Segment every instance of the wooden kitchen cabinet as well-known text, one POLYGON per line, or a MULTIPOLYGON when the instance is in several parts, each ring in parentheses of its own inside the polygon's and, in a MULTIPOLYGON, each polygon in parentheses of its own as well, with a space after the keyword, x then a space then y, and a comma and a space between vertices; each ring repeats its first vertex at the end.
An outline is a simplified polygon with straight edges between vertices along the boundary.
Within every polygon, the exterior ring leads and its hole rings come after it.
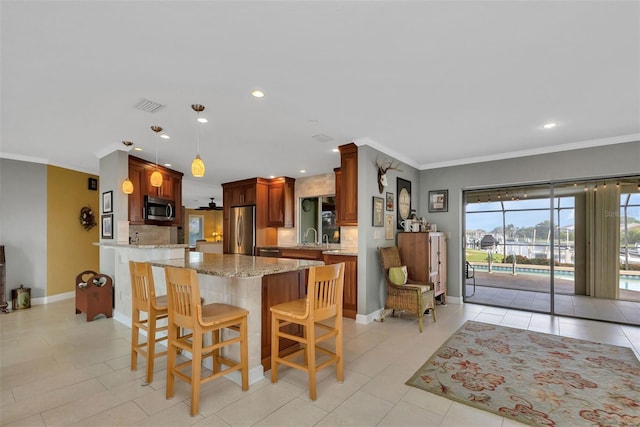
MULTIPOLYGON (((295 300, 305 298, 306 294, 306 270, 262 276, 262 307, 261 320, 262 324, 261 335, 261 354, 262 364, 265 371, 271 369, 271 316, 270 307, 281 303, 295 300)), ((280 338, 280 351, 281 355, 286 355, 296 350, 299 346, 296 341, 280 338)), ((302 330, 299 325, 288 325, 285 330, 292 335, 302 335, 302 330)))
POLYGON ((357 256, 330 254, 324 254, 324 261, 326 265, 344 262, 345 265, 343 296, 343 316, 349 318, 355 319, 357 314, 357 297, 358 293, 357 266, 357 256))
POLYGON ((336 225, 341 226, 358 226, 358 148, 353 142, 339 147, 341 158, 341 162, 339 170, 336 174, 336 208, 337 214, 336 225))
POLYGON ((277 227, 285 227, 290 228, 294 226, 295 199, 294 201, 295 179, 287 177, 275 178, 270 180, 268 188, 268 226, 277 227))
POLYGON ((323 261, 323 249, 304 249, 292 248, 280 247, 280 258, 302 259, 309 260, 314 260, 323 261))
POLYGON ((446 251, 446 233, 436 232, 398 232, 398 246, 401 260, 407 267, 409 277, 413 280, 433 283, 435 296, 444 304, 446 301, 447 280, 446 273, 446 262, 447 258, 446 251))
POLYGON ((155 164, 133 156, 129 156, 129 179, 133 182, 134 188, 134 192, 128 196, 129 202, 129 220, 130 224, 157 224, 157 221, 145 222, 144 213, 144 196, 158 197, 173 201, 176 211, 175 220, 169 225, 176 226, 182 226, 182 173, 164 167, 158 166, 158 171, 162 173, 163 177, 163 182, 161 187, 153 187, 150 182, 151 175, 156 168, 155 164))

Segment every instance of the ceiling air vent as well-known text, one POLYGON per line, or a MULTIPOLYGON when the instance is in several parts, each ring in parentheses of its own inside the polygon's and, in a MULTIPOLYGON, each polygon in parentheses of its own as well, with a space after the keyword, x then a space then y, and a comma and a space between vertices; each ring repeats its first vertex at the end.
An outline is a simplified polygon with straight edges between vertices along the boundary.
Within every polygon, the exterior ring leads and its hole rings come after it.
POLYGON ((160 110, 166 106, 146 99, 140 99, 140 101, 134 105, 134 109, 135 108, 139 110, 151 113, 154 113, 160 110))
POLYGON ((320 142, 324 142, 323 143, 332 141, 333 139, 333 138, 324 134, 320 133, 319 134, 313 135, 312 138, 320 142))

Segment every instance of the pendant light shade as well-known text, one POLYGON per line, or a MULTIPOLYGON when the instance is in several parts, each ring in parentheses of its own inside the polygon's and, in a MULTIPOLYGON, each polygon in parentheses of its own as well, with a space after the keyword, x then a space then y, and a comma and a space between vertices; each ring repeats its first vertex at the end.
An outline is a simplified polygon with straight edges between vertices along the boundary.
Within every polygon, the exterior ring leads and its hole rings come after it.
MULTIPOLYGON (((155 187, 162 187, 163 178, 162 174, 158 170, 158 146, 156 141, 156 166, 155 171, 151 174, 150 181, 151 185, 155 187)), ((152 131, 158 135, 164 129, 159 126, 151 126, 152 131)))
POLYGON ((163 177, 161 173, 156 169, 151 175, 150 178, 150 182, 152 186, 157 187, 161 187, 163 182, 163 177))
POLYGON ((205 107, 200 104, 192 104, 191 107, 198 115, 197 141, 197 152, 196 156, 192 162, 191 167, 191 172, 194 177, 203 177, 205 173, 205 166, 199 154, 199 123, 206 123, 205 119, 201 120, 199 117, 200 112, 204 111, 205 107))
POLYGON ((134 190, 134 186, 132 181, 127 177, 122 184, 122 191, 126 194, 132 194, 134 190))
POLYGON ((192 162, 191 167, 191 171, 193 176, 196 177, 203 177, 205 173, 205 167, 204 163, 198 154, 192 162))

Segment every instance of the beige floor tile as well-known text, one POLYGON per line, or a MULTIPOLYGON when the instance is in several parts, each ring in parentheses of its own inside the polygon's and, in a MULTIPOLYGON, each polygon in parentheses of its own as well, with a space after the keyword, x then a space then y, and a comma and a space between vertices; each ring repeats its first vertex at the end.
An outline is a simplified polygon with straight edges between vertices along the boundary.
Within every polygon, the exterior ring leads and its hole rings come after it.
POLYGON ((269 426, 278 427, 294 427, 313 426, 328 414, 328 412, 298 398, 294 398, 286 404, 257 423, 253 426, 267 427, 269 426))
POLYGON ((3 426, 8 427, 44 427, 46 426, 40 414, 36 414, 16 421, 8 424, 2 424, 3 426))
POLYGON ((376 426, 389 412, 393 408, 393 404, 364 392, 358 391, 351 396, 316 425, 321 426, 376 426))
POLYGON ((361 388, 362 391, 384 400, 393 404, 397 403, 408 391, 409 387, 404 384, 408 380, 415 371, 412 367, 401 366, 396 364, 391 364, 383 371, 377 375, 361 388))
POLYGON ((418 406, 403 401, 396 404, 377 426, 380 427, 398 427, 396 426, 410 427, 414 426, 419 427, 438 426, 441 421, 441 417, 418 406))
POLYGON ((489 427, 502 427, 503 417, 498 416, 486 411, 478 410, 469 406, 454 402, 444 416, 439 426, 445 427, 478 426, 489 427))
POLYGON ((364 385, 371 380, 371 378, 353 371, 349 369, 345 369, 345 376, 342 384, 338 383, 334 377, 329 377, 317 383, 317 399, 314 401, 310 401, 308 392, 301 394, 298 398, 306 401, 328 412, 332 411, 357 391, 364 385))
MULTIPOLYGON (((194 425, 206 419, 203 416, 198 414, 192 418, 190 414, 190 406, 184 402, 177 401, 176 404, 141 420, 134 425, 137 427, 162 427, 187 426, 194 425)), ((218 425, 216 424, 206 424, 209 425, 218 425)))
POLYGON ((294 398, 305 392, 305 390, 284 381, 274 384, 269 384, 247 395, 217 412, 216 415, 225 422, 233 426, 240 425, 252 425, 274 412, 294 398))
POLYGON ((90 417, 85 418, 68 425, 75 427, 106 427, 129 426, 146 418, 146 414, 133 402, 127 402, 90 417))
POLYGON ((454 402, 443 397, 413 387, 409 387, 409 391, 403 396, 402 401, 407 402, 415 406, 418 406, 442 418, 450 408, 454 402))
POLYGON ((251 394, 256 392, 261 389, 269 386, 270 382, 265 379, 251 385, 247 391, 243 391, 239 385, 224 378, 221 378, 204 385, 201 391, 200 400, 200 412, 203 416, 208 417, 246 397, 251 394))

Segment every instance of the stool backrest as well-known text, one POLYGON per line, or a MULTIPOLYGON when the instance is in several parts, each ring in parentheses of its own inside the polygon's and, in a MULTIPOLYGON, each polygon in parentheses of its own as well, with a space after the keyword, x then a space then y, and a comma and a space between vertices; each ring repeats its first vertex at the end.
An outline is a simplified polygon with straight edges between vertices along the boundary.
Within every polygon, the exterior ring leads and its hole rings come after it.
POLYGON ((345 263, 338 263, 329 265, 310 267, 309 270, 306 302, 308 315, 316 321, 330 318, 342 313, 343 299, 344 271, 345 263))
POLYGON ((149 312, 152 302, 156 296, 151 264, 143 262, 139 262, 129 261, 131 282, 132 302, 133 310, 137 309, 142 311, 149 312))
POLYGON ((169 322, 183 328, 194 329, 196 325, 201 317, 201 302, 197 274, 195 270, 191 269, 171 267, 165 267, 165 273, 167 290, 169 322))

